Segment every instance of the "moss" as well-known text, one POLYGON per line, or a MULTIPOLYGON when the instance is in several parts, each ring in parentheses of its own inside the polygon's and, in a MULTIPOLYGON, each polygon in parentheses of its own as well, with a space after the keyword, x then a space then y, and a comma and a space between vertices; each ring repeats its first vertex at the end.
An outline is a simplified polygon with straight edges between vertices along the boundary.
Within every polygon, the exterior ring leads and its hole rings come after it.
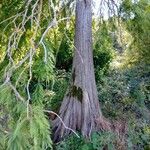
POLYGON ((79 100, 81 102, 82 102, 83 96, 83 92, 81 88, 73 85, 74 86, 71 86, 70 90, 69 95, 73 97, 76 97, 78 101, 79 100))

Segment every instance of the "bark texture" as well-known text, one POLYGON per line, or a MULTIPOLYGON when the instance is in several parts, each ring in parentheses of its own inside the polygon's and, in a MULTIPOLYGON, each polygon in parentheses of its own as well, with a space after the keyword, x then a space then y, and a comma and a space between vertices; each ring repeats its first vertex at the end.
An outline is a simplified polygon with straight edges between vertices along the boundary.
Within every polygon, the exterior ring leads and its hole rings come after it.
MULTIPOLYGON (((99 129, 99 125, 104 126, 109 126, 107 122, 103 122, 102 113, 101 113, 98 99, 94 71, 93 59, 92 42, 92 19, 91 0, 77 0, 76 5, 76 12, 75 35, 75 50, 73 62, 72 72, 72 76, 71 80, 70 85, 63 100, 59 113, 60 116, 66 125, 68 127, 74 130, 78 130, 81 131, 82 135, 86 137, 89 137, 92 131, 99 129)), ((54 141, 59 140, 66 135, 70 134, 70 130, 65 129, 65 128, 60 121, 59 118, 56 118, 53 123, 54 137, 54 141)))

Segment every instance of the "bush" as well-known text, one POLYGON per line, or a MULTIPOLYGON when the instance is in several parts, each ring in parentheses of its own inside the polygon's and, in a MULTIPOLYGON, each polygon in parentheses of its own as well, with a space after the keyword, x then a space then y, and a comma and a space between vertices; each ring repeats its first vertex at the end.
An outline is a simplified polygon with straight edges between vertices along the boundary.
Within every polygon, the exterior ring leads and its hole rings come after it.
POLYGON ((129 68, 124 68, 120 69, 110 70, 107 76, 103 77, 100 83, 98 83, 99 98, 104 115, 112 119, 125 119, 128 124, 128 129, 127 140, 126 142, 130 150, 131 149, 136 148, 137 150, 142 149, 149 146, 150 144, 150 112, 150 108, 149 87, 150 83, 149 80, 150 74, 149 70, 150 70, 149 66, 145 64, 137 64, 129 68))
POLYGON ((96 133, 92 133, 91 138, 92 139, 87 140, 82 137, 82 136, 79 138, 78 139, 75 135, 71 135, 71 136, 67 138, 63 141, 56 145, 56 150, 101 150, 105 147, 106 148, 107 146, 108 150, 115 150, 115 144, 116 138, 115 134, 114 134, 110 132, 94 132, 96 133))

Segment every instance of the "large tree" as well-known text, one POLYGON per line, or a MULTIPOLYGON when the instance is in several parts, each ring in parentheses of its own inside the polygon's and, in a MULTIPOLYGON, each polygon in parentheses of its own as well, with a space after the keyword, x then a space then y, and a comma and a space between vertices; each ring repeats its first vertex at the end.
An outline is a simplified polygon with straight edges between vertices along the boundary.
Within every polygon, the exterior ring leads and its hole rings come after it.
MULTIPOLYGON (((104 120, 103 119, 98 99, 94 71, 93 59, 92 40, 92 7, 91 9, 92 0, 77 0, 76 3, 76 12, 75 31, 74 50, 74 54, 72 70, 72 74, 69 87, 65 95, 60 109, 59 114, 66 126, 74 130, 78 130, 81 131, 82 135, 86 137, 89 137, 92 131, 95 131, 103 127, 99 125, 101 124, 102 126, 104 120)), ((71 131, 65 128, 59 118, 55 118, 53 126, 54 134, 54 140, 58 140, 65 136, 66 135, 68 135, 71 131)))

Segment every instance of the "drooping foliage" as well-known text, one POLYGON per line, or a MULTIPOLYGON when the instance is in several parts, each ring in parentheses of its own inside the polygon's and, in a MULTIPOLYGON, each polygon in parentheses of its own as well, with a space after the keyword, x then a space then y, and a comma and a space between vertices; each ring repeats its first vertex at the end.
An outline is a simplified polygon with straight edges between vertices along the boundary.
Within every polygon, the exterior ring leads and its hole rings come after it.
POLYGON ((15 1, 11 1, 7 3, 7 1, 3 1, 1 5, 0 16, 1 20, 0 27, 1 32, 0 36, 1 40, 0 47, 1 54, 0 55, 1 60, 0 69, 0 109, 1 113, 0 128, 0 132, 2 141, 0 141, 2 149, 18 150, 23 149, 43 149, 52 148, 51 133, 50 126, 51 126, 47 116, 44 112, 45 106, 47 104, 47 100, 52 96, 51 86, 54 81, 54 67, 55 63, 54 52, 51 48, 48 41, 49 41, 45 36, 47 27, 53 18, 52 11, 52 2, 50 6, 47 1, 21 1, 17 0, 15 1))

